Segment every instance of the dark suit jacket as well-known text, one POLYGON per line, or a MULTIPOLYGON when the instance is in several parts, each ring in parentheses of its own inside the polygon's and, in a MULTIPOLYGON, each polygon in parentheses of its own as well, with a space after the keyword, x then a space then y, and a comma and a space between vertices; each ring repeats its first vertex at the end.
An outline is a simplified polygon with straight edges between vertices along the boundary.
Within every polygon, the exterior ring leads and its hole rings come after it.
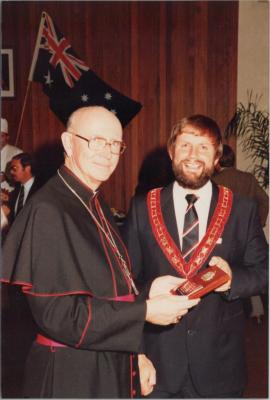
MULTIPOLYGON (((244 389, 245 377, 244 334, 244 319, 242 298, 257 294, 267 289, 268 250, 266 241, 261 227, 256 202, 234 195, 232 210, 222 235, 222 244, 217 244, 204 265, 205 267, 212 256, 220 256, 228 262, 233 272, 233 278, 230 292, 226 295, 213 292, 205 296, 198 305, 184 316, 178 324, 162 327, 146 324, 145 333, 145 348, 147 356, 151 359, 157 371, 157 385, 159 389, 175 393, 179 391, 184 380, 188 365, 197 391, 203 396, 216 396, 244 389)), ((176 271, 170 264, 160 248, 151 230, 145 197, 134 197, 123 232, 123 236, 128 246, 134 273, 140 280, 146 283, 161 275, 177 275, 176 271)), ((166 226, 175 243, 179 246, 179 242, 173 202, 172 184, 161 191, 161 206, 166 226)), ((209 216, 208 225, 216 205, 218 196, 218 187, 214 184, 209 216)))
MULTIPOLYGON (((11 211, 9 219, 9 223, 12 224, 16 216, 15 215, 15 207, 17 199, 18 198, 21 186, 19 183, 11 193, 10 196, 9 204, 11 211)), ((27 197, 25 203, 26 204, 33 194, 43 185, 43 181, 42 181, 37 177, 35 177, 34 180, 27 197)))

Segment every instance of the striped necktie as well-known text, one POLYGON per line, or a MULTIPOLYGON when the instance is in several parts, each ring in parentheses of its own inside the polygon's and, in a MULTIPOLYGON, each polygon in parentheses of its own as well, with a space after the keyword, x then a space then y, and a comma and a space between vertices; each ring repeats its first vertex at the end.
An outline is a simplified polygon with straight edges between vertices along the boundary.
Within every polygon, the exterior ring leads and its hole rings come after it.
POLYGON ((197 213, 194 204, 197 201, 198 197, 193 194, 187 194, 185 198, 186 198, 188 204, 185 215, 183 232, 182 239, 182 255, 186 262, 188 262, 197 246, 199 242, 199 222, 197 213))
POLYGON ((23 207, 24 203, 24 185, 21 185, 21 186, 18 199, 17 208, 16 215, 20 212, 23 207))

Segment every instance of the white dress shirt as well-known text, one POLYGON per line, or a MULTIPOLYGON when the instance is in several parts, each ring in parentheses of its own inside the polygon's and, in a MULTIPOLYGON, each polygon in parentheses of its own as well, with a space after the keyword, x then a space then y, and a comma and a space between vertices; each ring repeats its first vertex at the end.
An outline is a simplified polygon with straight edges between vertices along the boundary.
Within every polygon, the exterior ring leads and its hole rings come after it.
POLYGON ((198 198, 194 205, 198 216, 199 222, 199 241, 201 241, 204 236, 206 232, 211 199, 212 195, 212 184, 209 180, 202 188, 196 190, 186 189, 182 187, 176 182, 174 183, 173 188, 173 199, 175 212, 178 231, 181 249, 182 247, 182 236, 184 224, 185 213, 188 204, 185 198, 186 194, 195 194, 198 198))

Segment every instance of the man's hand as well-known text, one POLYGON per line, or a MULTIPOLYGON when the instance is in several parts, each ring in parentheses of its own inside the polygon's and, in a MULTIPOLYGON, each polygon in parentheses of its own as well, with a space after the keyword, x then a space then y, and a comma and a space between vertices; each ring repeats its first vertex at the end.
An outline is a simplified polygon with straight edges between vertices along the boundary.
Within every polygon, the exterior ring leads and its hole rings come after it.
POLYGON ((186 280, 181 278, 180 278, 169 275, 165 275, 167 276, 162 276, 157 278, 153 281, 150 289, 149 296, 150 299, 157 296, 166 294, 170 294, 172 290, 177 288, 181 284, 186 280))
POLYGON ((146 396, 150 394, 153 390, 154 386, 156 383, 156 371, 151 361, 143 354, 139 354, 138 357, 138 362, 140 377, 141 392, 143 396, 146 396))
POLYGON ((146 321, 154 324, 161 325, 168 325, 172 323, 178 323, 184 314, 185 315, 188 311, 188 309, 198 304, 200 299, 189 300, 187 296, 181 296, 169 294, 164 295, 156 296, 146 301, 147 306, 146 317, 146 321))
POLYGON ((229 265, 225 260, 220 257, 215 256, 213 257, 212 257, 209 263, 210 266, 216 265, 218 267, 228 274, 230 276, 230 280, 221 286, 216 289, 215 288, 215 292, 223 292, 229 290, 231 286, 232 277, 232 273, 231 269, 229 265))

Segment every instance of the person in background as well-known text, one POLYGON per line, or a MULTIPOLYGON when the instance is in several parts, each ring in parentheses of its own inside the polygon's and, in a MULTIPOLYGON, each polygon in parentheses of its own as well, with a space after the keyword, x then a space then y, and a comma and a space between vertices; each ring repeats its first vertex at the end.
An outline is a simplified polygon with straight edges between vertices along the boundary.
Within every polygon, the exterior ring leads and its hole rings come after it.
MULTIPOLYGON (((174 180, 174 177, 172 169, 171 160, 168 154, 166 146, 162 146, 154 149, 147 154, 143 161, 139 171, 138 177, 138 181, 137 185, 135 189, 135 195, 146 193, 151 189, 158 187, 164 186, 168 184, 174 180)), ((119 226, 121 231, 125 221, 126 215, 125 213, 117 212, 115 209, 114 215, 119 226)))
POLYGON ((202 271, 209 265, 215 265, 224 270, 230 277, 229 281, 210 293, 201 298, 200 303, 183 317, 180 324, 165 327, 145 326, 145 354, 152 362, 156 369, 156 385, 149 397, 154 398, 236 398, 241 397, 245 386, 245 355, 243 299, 267 290, 268 282, 268 248, 261 225, 256 202, 252 199, 244 198, 234 193, 229 189, 211 182, 211 177, 222 153, 222 139, 219 127, 215 121, 205 115, 195 115, 184 118, 173 127, 168 143, 168 151, 171 158, 176 181, 166 187, 152 190, 147 194, 134 197, 123 230, 123 236, 127 245, 135 277, 143 285, 158 277, 171 274, 185 278, 195 276, 197 272, 202 271))
MULTIPOLYGON (((216 167, 216 170, 212 178, 214 182, 225 186, 229 188, 234 192, 242 196, 255 199, 257 202, 262 227, 265 227, 269 211, 269 197, 265 191, 261 187, 253 174, 239 170, 235 166, 235 154, 232 148, 228 144, 223 144, 223 152, 216 167)), ((264 294, 260 296, 253 296, 250 298, 245 299, 245 311, 247 316, 254 317, 257 323, 261 323, 264 312, 264 308, 268 310, 268 294, 264 294)))
POLYGON ((137 360, 137 354, 142 352, 141 342, 145 320, 152 324, 168 326, 181 323, 181 317, 200 300, 190 300, 185 296, 175 296, 170 292, 184 280, 173 276, 158 278, 151 283, 148 297, 143 293, 139 295, 133 280, 129 258, 110 210, 100 194, 100 185, 107 180, 114 171, 125 148, 123 140, 121 123, 113 113, 102 107, 91 107, 79 108, 70 116, 66 130, 62 135, 62 141, 65 152, 65 163, 58 171, 28 202, 13 223, 3 248, 3 261, 2 282, 21 285, 38 328, 38 334, 32 348, 26 365, 23 397, 39 398, 119 398, 140 397, 139 376, 143 395, 150 393, 155 384, 155 374, 151 363, 142 353, 137 360), (142 372, 138 372, 138 361, 142 372))
POLYGON ((174 176, 171 163, 171 160, 168 154, 166 146, 162 146, 154 149, 145 157, 140 168, 138 176, 138 183, 135 189, 135 195, 146 193, 151 189, 158 187, 165 186, 174 181, 174 176))
POLYGON ((9 143, 10 136, 8 130, 8 122, 5 118, 1 118, 1 138, 0 142, 1 154, 1 169, 0 173, 1 193, 1 242, 5 236, 8 230, 9 221, 10 213, 10 209, 8 205, 10 193, 13 191, 14 187, 11 186, 7 180, 7 176, 9 175, 9 163, 12 157, 17 154, 23 151, 17 147, 10 144, 9 143))
MULTIPOLYGON (((35 334, 36 328, 28 306, 27 302, 18 287, 5 285, 2 289, 2 343, 3 347, 2 354, 2 360, 4 367, 4 372, 7 378, 16 374, 16 387, 21 387, 23 366, 32 343, 35 334), (20 341, 15 333, 20 331, 20 341)), ((39 179, 36 175, 35 163, 33 157, 27 153, 19 153, 12 158, 10 162, 10 176, 15 185, 15 189, 9 195, 8 202, 2 205, 6 224, 3 228, 2 233, 2 243, 6 241, 10 227, 25 205, 36 191, 41 187, 41 183, 39 179)))
POLYGON ((11 192, 14 188, 7 182, 8 168, 8 164, 12 158, 14 156, 22 152, 23 151, 19 148, 10 144, 9 143, 10 138, 8 128, 8 122, 5 118, 1 118, 1 139, 0 143, 1 151, 1 190, 5 190, 9 192, 11 192))
POLYGON ((265 226, 269 211, 269 197, 265 191, 261 187, 253 174, 246 172, 240 170, 235 167, 235 153, 229 145, 225 144, 223 146, 223 152, 221 157, 216 167, 216 170, 212 178, 217 184, 223 185, 229 188, 234 192, 247 197, 255 199, 257 201, 259 209, 259 213, 262 227, 265 226))
POLYGON ((14 183, 16 185, 14 190, 10 196, 10 202, 9 202, 11 210, 10 217, 11 223, 22 209, 26 203, 31 197, 42 185, 41 181, 39 179, 36 175, 35 162, 32 156, 28 153, 19 153, 12 158, 10 164, 10 174, 14 183))

